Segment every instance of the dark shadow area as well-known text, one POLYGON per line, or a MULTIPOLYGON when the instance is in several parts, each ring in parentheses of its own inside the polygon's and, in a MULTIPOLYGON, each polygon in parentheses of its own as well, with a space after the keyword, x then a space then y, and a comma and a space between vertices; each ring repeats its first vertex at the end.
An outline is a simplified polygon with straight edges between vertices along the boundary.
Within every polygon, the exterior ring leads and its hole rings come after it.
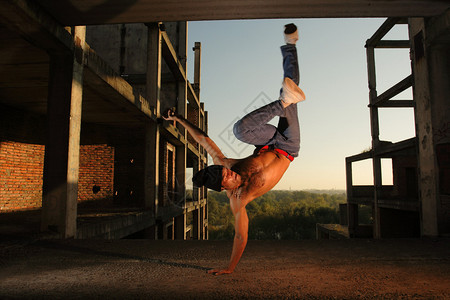
POLYGON ((83 9, 80 5, 73 4, 72 1, 56 1, 40 0, 39 3, 48 10, 51 15, 58 19, 59 22, 63 25, 71 24, 72 25, 76 24, 78 20, 82 24, 93 23, 86 21, 95 18, 95 24, 105 24, 112 17, 121 14, 138 1, 136 0, 122 1, 118 0, 100 1, 100 3, 96 5, 93 4, 91 8, 87 10, 83 9), (65 12, 70 11, 73 19, 66 15, 67 19, 60 19, 57 13, 62 11, 65 12))
POLYGON ((58 250, 74 252, 87 255, 91 255, 104 256, 104 257, 120 259, 135 260, 169 266, 181 268, 187 268, 207 271, 212 268, 208 268, 190 264, 173 262, 167 261, 160 259, 149 258, 138 256, 121 253, 117 253, 113 252, 96 250, 77 246, 64 244, 53 241, 40 240, 33 244, 40 247, 54 250, 58 250))

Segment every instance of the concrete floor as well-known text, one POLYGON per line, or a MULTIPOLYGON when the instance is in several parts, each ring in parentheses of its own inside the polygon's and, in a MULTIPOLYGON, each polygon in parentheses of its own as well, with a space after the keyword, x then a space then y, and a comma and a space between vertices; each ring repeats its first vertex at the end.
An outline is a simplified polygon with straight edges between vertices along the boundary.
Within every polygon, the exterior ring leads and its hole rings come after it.
POLYGON ((0 299, 47 298, 81 299, 102 298, 125 299, 280 299, 292 298, 303 299, 450 299, 450 239, 357 240, 254 241, 250 241, 239 265, 233 274, 221 276, 207 274, 207 269, 226 265, 230 254, 232 241, 162 241, 140 240, 38 240, 22 239, 4 240, 0 243, 0 299))

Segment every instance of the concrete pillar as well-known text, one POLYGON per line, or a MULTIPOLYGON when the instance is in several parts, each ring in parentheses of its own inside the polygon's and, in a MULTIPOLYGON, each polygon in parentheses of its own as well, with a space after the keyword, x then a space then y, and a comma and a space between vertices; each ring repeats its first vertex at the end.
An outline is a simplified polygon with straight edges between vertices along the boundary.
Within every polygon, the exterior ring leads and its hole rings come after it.
MULTIPOLYGON (((152 209, 156 218, 158 214, 158 197, 159 175, 159 147, 160 139, 159 124, 147 120, 145 127, 145 173, 144 186, 145 192, 144 196, 145 207, 152 209)), ((161 79, 161 34, 158 23, 147 24, 148 30, 148 48, 147 65, 146 88, 147 99, 158 117, 160 114, 160 101, 161 79)))
POLYGON ((431 71, 432 80, 430 82, 433 99, 432 111, 433 121, 433 140, 435 147, 436 162, 435 169, 437 188, 437 217, 438 235, 450 234, 450 60, 449 56, 450 50, 450 44, 446 44, 438 45, 429 49, 429 63, 431 71))
POLYGON ((354 204, 349 203, 349 201, 353 196, 353 191, 352 166, 352 162, 348 160, 346 160, 346 180, 347 202, 347 220, 349 236, 351 237, 355 237, 356 230, 358 225, 358 206, 354 204))
POLYGON ((433 120, 432 111, 433 101, 430 89, 430 71, 428 63, 428 50, 425 43, 426 35, 425 20, 422 18, 413 18, 409 20, 409 29, 410 39, 412 43, 412 65, 414 76, 414 85, 413 92, 416 105, 415 113, 416 129, 416 134, 418 141, 418 148, 419 194, 421 205, 422 224, 421 234, 425 236, 438 236, 437 215, 438 200, 437 179, 437 173, 436 156, 433 138, 433 120))
MULTIPOLYGON (((193 191, 192 193, 193 201, 200 201, 201 197, 200 199, 201 189, 203 188, 199 187, 193 186, 193 191)), ((193 175, 194 175, 201 169, 201 165, 199 159, 197 158, 196 157, 192 163, 193 167, 193 175)))
POLYGON ((206 203, 204 207, 204 218, 202 222, 203 222, 202 226, 203 230, 203 238, 204 240, 208 240, 208 221, 209 216, 208 213, 208 204, 206 203))
POLYGON ((205 240, 206 239, 205 224, 204 219, 205 221, 206 215, 205 213, 206 207, 205 205, 201 205, 199 210, 200 212, 199 221, 200 235, 199 239, 201 240, 205 240))
POLYGON ((416 102, 416 127, 418 139, 419 171, 419 187, 422 211, 422 235, 433 236, 450 233, 450 186, 449 182, 450 174, 450 116, 450 66, 448 36, 450 20, 450 11, 448 10, 442 15, 427 19, 415 18, 410 20, 410 36, 412 43, 412 54, 415 84, 414 95, 416 102))
POLYGON ((200 97, 200 89, 201 69, 201 43, 199 42, 195 42, 195 47, 193 48, 194 52, 194 90, 198 96, 196 97, 200 97))
MULTIPOLYGON (((183 206, 186 202, 186 184, 185 186, 186 178, 187 152, 187 148, 185 144, 183 144, 176 147, 175 169, 176 183, 177 199, 175 200, 183 206)), ((177 112, 186 118, 187 112, 187 80, 177 82, 177 112)), ((186 49, 187 51, 187 22, 178 22, 178 56, 183 58, 187 56, 186 49)), ((185 128, 180 125, 178 128, 184 137, 187 137, 187 132, 185 128)), ((183 68, 186 70, 186 60, 182 61, 183 68)))
POLYGON ((145 163, 144 170, 145 174, 144 187, 145 192, 144 195, 144 207, 152 209, 156 216, 158 212, 158 201, 159 170, 158 166, 159 158, 159 126, 153 122, 148 119, 145 123, 145 150, 145 163))
MULTIPOLYGON (((370 110, 371 128, 373 156, 372 160, 373 166, 374 190, 373 215, 374 215, 373 234, 374 238, 381 238, 380 223, 380 210, 378 204, 378 198, 379 198, 382 185, 381 166, 381 161, 380 157, 376 155, 380 143, 379 136, 379 126, 378 107, 371 105, 370 110)), ((373 46, 367 46, 366 52, 367 54, 368 79, 370 104, 374 104, 377 98, 376 81, 375 58, 375 50, 373 46)))
POLYGON ((186 238, 186 214, 184 213, 174 218, 174 223, 175 239, 180 240, 185 240, 186 238))
POLYGON ((193 235, 193 239, 198 240, 202 239, 201 238, 201 224, 200 215, 201 206, 199 209, 195 209, 192 213, 193 213, 193 235))
POLYGON ((73 53, 50 53, 49 90, 47 112, 48 124, 44 163, 42 209, 41 231, 56 231, 62 239, 76 236, 77 202, 79 167, 79 160, 83 82, 83 60, 84 56, 83 49, 85 45, 85 26, 75 27, 74 36, 75 47, 73 53))

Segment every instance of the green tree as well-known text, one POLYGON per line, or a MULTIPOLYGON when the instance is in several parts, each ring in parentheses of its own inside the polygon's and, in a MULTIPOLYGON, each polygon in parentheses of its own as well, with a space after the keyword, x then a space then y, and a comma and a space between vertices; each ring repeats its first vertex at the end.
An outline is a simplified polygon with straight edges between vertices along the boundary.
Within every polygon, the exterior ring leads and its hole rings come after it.
MULTIPOLYGON (((250 221, 249 230, 249 239, 308 239, 315 238, 315 233, 316 223, 337 223, 339 220, 339 204, 347 202, 345 193, 330 193, 322 192, 316 193, 304 191, 271 191, 247 204, 247 210, 250 221)), ((209 192, 208 197, 209 233, 210 239, 232 239, 234 235, 234 220, 229 205, 229 200, 224 192, 209 192)))

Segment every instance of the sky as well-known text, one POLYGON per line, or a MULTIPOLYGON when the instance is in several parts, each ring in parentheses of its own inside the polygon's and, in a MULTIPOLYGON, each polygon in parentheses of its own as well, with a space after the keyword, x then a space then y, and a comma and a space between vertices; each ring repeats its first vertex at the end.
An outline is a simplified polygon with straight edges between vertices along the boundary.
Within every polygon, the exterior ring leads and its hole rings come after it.
MULTIPOLYGON (((301 133, 301 146, 299 157, 295 159, 274 189, 283 190, 327 189, 346 189, 345 157, 361 153, 371 147, 370 121, 368 104, 369 98, 365 43, 386 19, 291 19, 188 22, 188 49, 192 48, 195 42, 201 42, 201 80, 200 101, 205 103, 205 109, 208 113, 208 133, 227 157, 242 158, 252 154, 254 147, 237 141, 231 131, 234 122, 252 110, 278 98, 282 80, 282 60, 279 47, 284 44, 283 34, 284 24, 295 23, 299 29, 299 39, 297 43, 300 71, 300 86, 306 94, 306 100, 298 104, 301 133)), ((411 73, 408 49, 380 49, 376 51, 377 90, 379 94, 403 79, 411 73)), ((390 109, 380 109, 380 139, 395 142, 415 136, 413 109, 390 109)), ((372 184, 372 169, 370 160, 353 164, 354 184, 372 184)), ((384 39, 408 39, 407 25, 397 25, 384 39)), ((391 161, 382 161, 384 185, 392 181, 391 161)), ((193 51, 188 52, 188 78, 193 83, 193 51)), ((413 92, 409 89, 394 99, 411 100, 413 92)))

